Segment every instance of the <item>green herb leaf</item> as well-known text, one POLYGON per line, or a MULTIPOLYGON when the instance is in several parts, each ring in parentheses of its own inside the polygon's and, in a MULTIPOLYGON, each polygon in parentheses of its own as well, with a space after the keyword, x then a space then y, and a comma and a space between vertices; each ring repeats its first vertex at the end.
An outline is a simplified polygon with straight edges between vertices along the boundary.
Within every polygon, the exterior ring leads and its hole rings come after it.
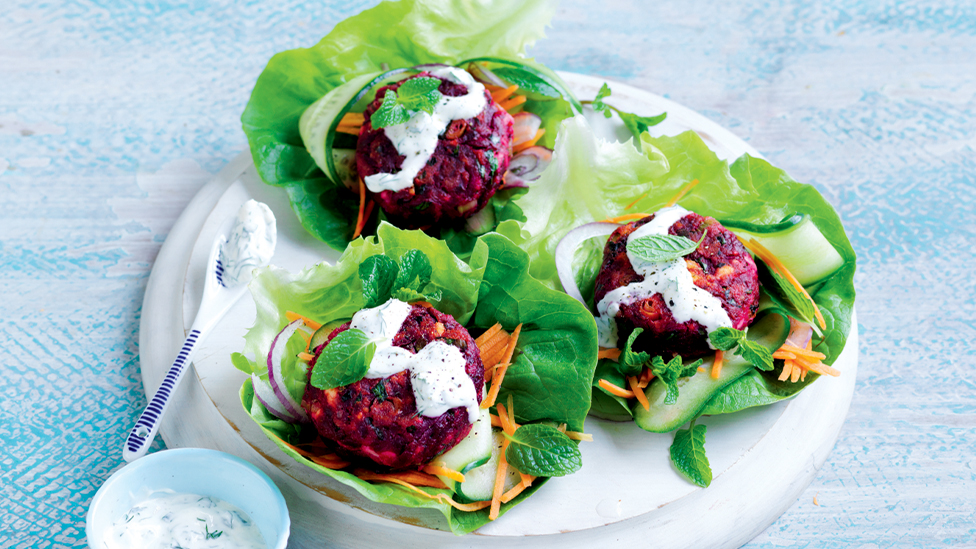
POLYGON ((727 351, 736 347, 746 336, 745 332, 727 327, 720 327, 709 334, 709 339, 712 345, 718 350, 727 351))
POLYGON ((375 352, 376 345, 359 329, 348 329, 336 335, 324 349, 316 361, 310 380, 311 385, 324 390, 348 385, 363 379, 375 352))
POLYGON ((363 286, 364 308, 371 308, 376 307, 389 300, 395 287, 395 282, 398 278, 399 268, 394 260, 384 255, 374 255, 365 259, 359 266, 359 275, 363 286))
POLYGON ((666 119, 667 113, 662 113, 659 115, 651 117, 645 117, 615 109, 625 126, 636 139, 636 143, 640 144, 640 138, 641 134, 647 131, 649 127, 659 124, 666 119))
POLYGON ((628 376, 640 374, 644 366, 650 359, 650 355, 645 352, 633 352, 632 346, 638 336, 643 332, 643 328, 635 328, 629 337, 622 351, 618 362, 621 367, 620 370, 623 375, 628 376))
POLYGON ((680 356, 675 356, 666 364, 660 356, 654 356, 651 362, 651 369, 655 376, 667 385, 667 392, 664 403, 668 405, 676 403, 679 395, 678 387, 677 383, 680 378, 694 375, 703 361, 699 359, 685 366, 680 356))
POLYGON ((778 288, 787 301, 789 306, 792 307, 799 316, 798 320, 801 320, 809 324, 814 324, 815 311, 813 305, 810 300, 793 286, 787 279, 771 269, 768 269, 770 274, 775 281, 778 288))
POLYGON ((774 367, 772 355, 769 349, 759 344, 744 338, 740 343, 736 353, 762 371, 771 371, 774 367))
POLYGON ((402 288, 417 291, 421 291, 430 283, 432 272, 431 264, 427 256, 419 250, 414 249, 408 251, 400 257, 399 261, 400 267, 394 283, 395 288, 402 288))
POLYGON ((406 123, 410 117, 406 107, 399 100, 398 93, 394 90, 387 90, 380 107, 371 115, 370 122, 373 128, 381 128, 398 124, 406 123))
POLYGON ((554 88, 548 83, 538 76, 527 71, 516 67, 500 67, 491 70, 495 75, 509 83, 516 85, 522 90, 553 98, 562 98, 560 92, 554 88))
POLYGON ((670 450, 671 460, 677 470, 698 486, 707 487, 712 479, 712 472, 704 449, 706 426, 692 423, 688 430, 676 430, 670 450))
POLYGON ((628 240, 627 245, 627 253, 648 262, 667 262, 685 256, 695 251, 699 245, 704 241, 704 233, 699 241, 695 242, 683 236, 669 235, 650 235, 628 240))
POLYGON ((519 471, 526 474, 545 477, 563 476, 578 471, 582 465, 582 457, 576 444, 565 434, 554 428, 543 424, 526 424, 517 429, 513 435, 506 437, 511 441, 505 455, 506 460, 519 471))
POLYGON ((612 115, 612 107, 604 103, 603 99, 611 95, 611 91, 606 82, 604 83, 592 102, 591 106, 595 112, 602 112, 606 118, 610 118, 612 115))
POLYGON ((375 129, 408 122, 412 113, 423 111, 432 114, 442 95, 437 89, 443 81, 434 77, 419 77, 406 80, 399 86, 398 90, 387 90, 380 107, 373 114, 370 119, 371 124, 375 129))

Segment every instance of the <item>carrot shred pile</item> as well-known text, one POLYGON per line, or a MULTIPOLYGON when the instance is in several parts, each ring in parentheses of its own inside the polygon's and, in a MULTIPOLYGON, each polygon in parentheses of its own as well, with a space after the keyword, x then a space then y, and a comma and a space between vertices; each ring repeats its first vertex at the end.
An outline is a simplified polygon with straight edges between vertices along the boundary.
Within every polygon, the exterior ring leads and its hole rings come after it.
POLYGON ((606 358, 617 362, 622 351, 618 348, 603 348, 601 347, 598 353, 598 359, 602 359, 606 358))
POLYGON ((623 398, 637 398, 633 391, 622 388, 612 383, 605 379, 601 379, 598 383, 599 386, 614 395, 623 398))
POLYGON ((315 358, 315 355, 310 353, 304 352, 299 352, 297 356, 300 360, 302 360, 306 362, 309 362, 315 358))
POLYGON ((836 377, 840 375, 840 371, 821 362, 827 355, 812 350, 812 342, 808 342, 806 348, 795 346, 788 341, 773 353, 773 358, 784 360, 784 367, 778 379, 784 381, 788 380, 793 383, 805 380, 807 372, 812 371, 818 374, 836 377))
POLYGON ((637 376, 628 376, 627 381, 633 394, 641 405, 646 411, 649 411, 649 403, 644 392, 640 386, 637 376))
POLYGON ((337 126, 336 131, 343 133, 358 135, 362 126, 365 122, 365 117, 363 113, 355 113, 351 112, 345 114, 337 126))
POLYGON ((513 153, 517 154, 535 145, 539 140, 546 132, 545 128, 540 128, 532 138, 522 143, 513 146, 513 153))
POLYGON ((290 322, 301 319, 305 325, 312 330, 317 330, 323 325, 304 316, 299 314, 292 311, 286 311, 285 314, 286 319, 290 322))
POLYGON ((359 197, 360 197, 358 213, 355 231, 352 236, 352 239, 358 238, 362 232, 375 204, 371 198, 367 205, 366 187, 362 178, 358 178, 358 183, 359 197))
MULTIPOLYGON (((495 360, 495 355, 492 354, 486 366, 486 379, 488 376, 488 367, 492 368, 491 379, 490 378, 491 386, 486 397, 481 404, 481 408, 486 409, 494 405, 498 395, 503 379, 508 367, 511 363, 522 326, 520 323, 508 338, 508 340, 500 357, 495 360)), ((482 349, 482 361, 485 362, 485 351, 482 349)), ((494 335, 504 332, 499 326, 499 331, 494 335)))
POLYGON ((752 237, 747 241, 743 241, 743 244, 751 251, 765 262, 769 267, 788 280, 793 287, 808 299, 813 306, 815 315, 821 329, 826 329, 826 323, 817 305, 807 292, 794 276, 776 256, 752 237))
POLYGON ((449 468, 442 463, 435 462, 429 464, 423 468, 423 472, 432 475, 441 475, 457 482, 464 482, 465 478, 463 474, 456 470, 449 468))

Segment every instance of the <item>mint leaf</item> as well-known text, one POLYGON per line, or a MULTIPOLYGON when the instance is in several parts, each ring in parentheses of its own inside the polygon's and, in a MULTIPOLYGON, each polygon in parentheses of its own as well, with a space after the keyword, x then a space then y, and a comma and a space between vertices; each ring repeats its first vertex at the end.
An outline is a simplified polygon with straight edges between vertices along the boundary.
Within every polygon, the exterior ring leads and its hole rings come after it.
POLYGON ((311 375, 310 382, 314 387, 324 390, 348 385, 364 378, 376 349, 375 343, 368 339, 365 333, 357 329, 348 329, 336 335, 323 350, 317 359, 311 375))
POLYGON ((659 124, 666 119, 667 114, 665 113, 652 117, 645 117, 615 109, 625 126, 635 138, 637 143, 640 144, 640 135, 648 130, 649 127, 659 124))
POLYGON ((712 472, 704 449, 706 429, 706 425, 696 425, 692 423, 687 430, 676 430, 670 450, 671 461, 677 470, 698 486, 707 487, 712 479, 712 472))
POLYGON ((505 435, 510 441, 505 457, 508 463, 512 464, 519 472, 535 476, 550 477, 567 475, 578 471, 582 466, 582 457, 576 444, 563 433, 551 426, 540 424, 527 424, 518 428, 513 435, 505 435))
POLYGON ((597 112, 602 112, 606 118, 610 118, 612 115, 612 107, 604 103, 603 99, 611 95, 611 91, 606 82, 604 83, 591 103, 593 110, 597 112))
POLYGON ((373 128, 381 128, 398 124, 406 123, 409 119, 409 114, 405 106, 400 103, 397 92, 391 89, 386 91, 381 106, 370 116, 370 122, 373 128))
POLYGON ((438 102, 441 100, 442 96, 438 89, 442 82, 439 78, 426 76, 422 76, 409 79, 403 82, 398 89, 398 100, 407 110, 417 112, 422 111, 432 114, 438 102))
POLYGON ((655 263, 670 261, 687 255, 695 251, 699 245, 704 241, 705 235, 697 242, 682 236, 664 234, 666 235, 650 235, 628 240, 626 248, 628 255, 635 256, 644 261, 655 263))
POLYGON ((359 266, 359 275, 363 286, 364 308, 371 308, 376 307, 389 300, 395 288, 394 286, 398 276, 399 268, 392 258, 382 255, 374 255, 365 259, 359 266))
POLYGON ((626 376, 639 375, 650 358, 649 354, 645 352, 633 352, 632 346, 638 336, 643 332, 643 328, 635 328, 629 337, 623 349, 619 358, 620 369, 622 374, 626 376))
POLYGON ((768 269, 777 286, 783 297, 785 297, 789 304, 799 316, 798 320, 801 320, 809 324, 813 324, 815 313, 813 305, 809 299, 799 291, 785 278, 772 269, 768 269))
POLYGON ((676 403, 679 395, 678 387, 677 383, 680 378, 694 375, 703 361, 699 359, 692 363, 684 365, 680 356, 675 356, 667 363, 659 356, 654 356, 651 362, 651 369, 655 376, 667 385, 667 393, 665 397, 664 404, 669 405, 676 403))
POLYGON ((736 347, 746 336, 745 332, 728 327, 720 327, 709 334, 709 339, 713 347, 719 350, 726 351, 730 350, 736 347))
POLYGON ((394 283, 394 288, 402 288, 416 291, 420 291, 430 283, 432 272, 431 264, 427 256, 419 250, 414 249, 408 251, 400 257, 399 264, 399 272, 394 283))
POLYGON ((772 354, 766 347, 744 338, 740 343, 736 353, 762 371, 771 371, 774 367, 772 354))
POLYGON ((540 77, 523 69, 512 67, 500 67, 491 70, 495 75, 509 83, 516 85, 522 90, 553 98, 561 98, 561 93, 540 77))

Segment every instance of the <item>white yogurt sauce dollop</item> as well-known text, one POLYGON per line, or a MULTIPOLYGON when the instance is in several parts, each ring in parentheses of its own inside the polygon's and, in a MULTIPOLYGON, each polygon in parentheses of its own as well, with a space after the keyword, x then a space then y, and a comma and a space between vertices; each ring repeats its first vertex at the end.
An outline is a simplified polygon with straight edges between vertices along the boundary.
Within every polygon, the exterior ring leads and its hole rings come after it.
POLYGON ((230 238, 221 245, 219 257, 223 268, 222 280, 225 287, 231 287, 246 281, 246 277, 252 269, 266 265, 271 261, 276 244, 276 223, 274 215, 266 204, 251 199, 244 203, 239 210, 230 238))
POLYGON ((176 547, 187 549, 266 549, 267 545, 256 525, 242 510, 220 499, 185 493, 171 493, 165 496, 148 499, 134 506, 111 526, 103 539, 105 549, 170 549, 176 547))
POLYGON ((487 103, 484 93, 485 88, 467 72, 455 67, 441 67, 429 71, 432 75, 444 78, 467 87, 467 94, 456 97, 442 96, 432 114, 422 111, 413 113, 407 122, 385 127, 384 132, 399 154, 405 157, 398 173, 377 173, 364 178, 365 185, 373 194, 388 190, 396 192, 412 187, 414 179, 435 151, 439 137, 453 120, 466 119, 477 116, 485 107, 487 103))
POLYGON ((474 383, 465 371, 466 360, 459 349, 442 341, 433 341, 415 354, 406 349, 393 346, 393 340, 412 309, 411 305, 394 298, 379 307, 361 310, 354 315, 349 328, 363 331, 377 346, 365 378, 371 379, 384 378, 408 369, 418 412, 425 417, 437 417, 455 407, 466 407, 469 422, 474 424, 480 413, 474 383))
MULTIPOLYGON (((710 333, 720 327, 732 327, 732 322, 720 299, 703 289, 696 286, 684 258, 663 262, 648 262, 628 253, 628 258, 635 272, 643 276, 644 280, 617 288, 606 294, 597 305, 598 316, 596 320, 600 345, 604 347, 616 347, 618 342, 617 327, 615 319, 621 305, 630 304, 659 293, 677 322, 683 323, 694 319, 710 333)), ((679 205, 658 210, 653 219, 630 234, 628 240, 650 235, 666 235, 671 226, 690 212, 679 205)), ((709 348, 714 348, 709 340, 709 348)))

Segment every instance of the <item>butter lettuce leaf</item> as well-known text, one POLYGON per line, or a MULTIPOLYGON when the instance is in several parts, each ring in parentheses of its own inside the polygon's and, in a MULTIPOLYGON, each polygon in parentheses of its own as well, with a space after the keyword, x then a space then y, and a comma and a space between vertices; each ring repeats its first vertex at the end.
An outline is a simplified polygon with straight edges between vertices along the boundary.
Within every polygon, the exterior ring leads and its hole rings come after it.
MULTIPOLYGON (((352 80, 366 81, 389 68, 403 68, 432 63, 457 64, 472 58, 490 57, 528 62, 523 56, 526 48, 544 36, 544 29, 557 8, 555 0, 477 2, 473 4, 432 0, 402 0, 398 2, 385 2, 339 23, 316 46, 283 51, 275 55, 258 78, 242 117, 242 122, 257 172, 265 183, 285 188, 294 211, 304 227, 313 235, 338 250, 343 250, 350 240, 355 227, 358 205, 357 197, 324 174, 307 150, 299 130, 299 121, 305 110, 332 90, 352 80)), ((560 99, 549 103, 566 103, 560 99)))
MULTIPOLYGON (((325 324, 348 319, 364 305, 358 266, 368 258, 379 254, 399 262, 417 249, 425 254, 432 266, 428 288, 441 296, 432 305, 453 316, 475 335, 499 321, 508 331, 523 324, 515 355, 500 391, 500 400, 513 394, 518 420, 524 423, 543 420, 567 424, 571 430, 582 430, 583 421, 590 406, 590 384, 596 362, 597 340, 595 324, 585 307, 563 293, 546 287, 528 275, 529 256, 500 234, 489 233, 477 239, 467 260, 458 259, 443 242, 420 231, 402 230, 388 224, 380 224, 376 236, 354 240, 335 265, 320 264, 295 274, 273 267, 257 270, 249 288, 257 306, 256 324, 246 333, 244 351, 233 356, 233 365, 247 373, 266 373, 265 360, 272 339, 288 322, 285 311, 292 311, 325 324)), ((462 513, 437 500, 430 499, 393 484, 370 484, 348 473, 326 469, 307 460, 289 446, 315 437, 315 427, 290 425, 273 416, 254 398, 250 378, 241 389, 242 405, 269 438, 294 459, 349 486, 373 501, 411 507, 434 508, 443 513, 455 534, 470 532, 488 522, 487 512, 462 513)), ((290 344, 282 365, 285 384, 296 399, 301 400, 307 380, 307 366, 296 356, 305 343, 296 335, 297 347, 290 344)), ((537 483, 531 489, 503 507, 503 513, 537 489, 537 483)), ((450 493, 446 490, 422 488, 429 494, 450 493)))

